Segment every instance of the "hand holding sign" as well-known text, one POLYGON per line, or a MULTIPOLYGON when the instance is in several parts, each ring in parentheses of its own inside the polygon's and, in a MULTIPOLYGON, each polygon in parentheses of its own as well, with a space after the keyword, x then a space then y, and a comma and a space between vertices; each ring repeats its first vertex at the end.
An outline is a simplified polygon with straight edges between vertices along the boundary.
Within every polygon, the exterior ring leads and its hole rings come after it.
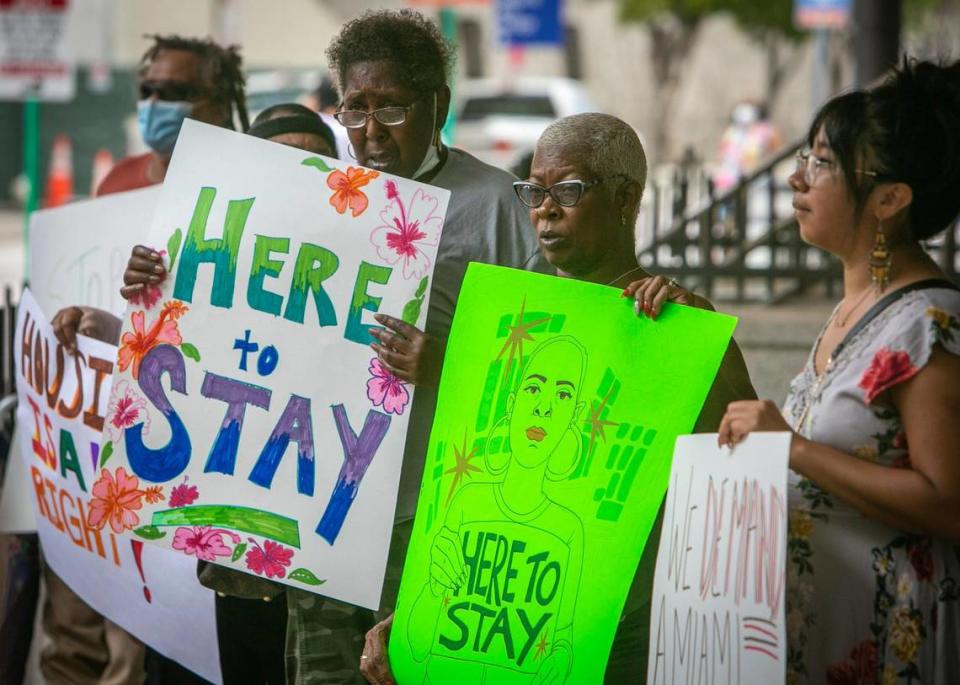
POLYGON ((167 274, 167 270, 160 253, 144 245, 138 245, 133 248, 123 276, 124 285, 119 292, 123 298, 136 304, 150 298, 153 302, 160 297, 159 285, 165 281, 167 274))
POLYGON ((460 547, 460 540, 455 532, 444 526, 435 537, 430 550, 431 561, 430 574, 430 585, 434 595, 438 597, 442 596, 446 590, 455 591, 465 582, 465 573, 462 553, 460 547))
POLYGON ((443 361, 444 346, 442 342, 408 323, 385 314, 378 313, 373 317, 387 329, 371 328, 369 332, 379 343, 372 343, 371 348, 377 353, 380 360, 389 371, 402 380, 407 381, 416 386, 435 387, 438 383, 443 361))

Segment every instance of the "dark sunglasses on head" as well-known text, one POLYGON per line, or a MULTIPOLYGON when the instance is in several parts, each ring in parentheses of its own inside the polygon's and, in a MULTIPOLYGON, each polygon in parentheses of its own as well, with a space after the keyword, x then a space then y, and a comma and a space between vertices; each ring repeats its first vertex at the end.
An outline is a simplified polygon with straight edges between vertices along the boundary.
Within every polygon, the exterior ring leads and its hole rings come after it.
POLYGON ((186 83, 169 81, 146 81, 139 84, 139 98, 145 100, 155 95, 159 100, 175 102, 195 100, 209 93, 209 88, 186 83))

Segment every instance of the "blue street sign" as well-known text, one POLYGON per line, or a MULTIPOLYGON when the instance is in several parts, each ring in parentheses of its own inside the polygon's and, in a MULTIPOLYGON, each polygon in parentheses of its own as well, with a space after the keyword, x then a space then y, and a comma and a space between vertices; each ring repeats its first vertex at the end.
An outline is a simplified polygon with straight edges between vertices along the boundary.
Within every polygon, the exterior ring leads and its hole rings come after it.
POLYGON ((851 12, 851 0, 794 0, 794 11, 793 18, 795 26, 800 29, 841 29, 847 26, 851 12))
POLYGON ((564 41, 564 34, 561 18, 561 0, 498 0, 497 9, 500 43, 508 45, 561 45, 564 41))

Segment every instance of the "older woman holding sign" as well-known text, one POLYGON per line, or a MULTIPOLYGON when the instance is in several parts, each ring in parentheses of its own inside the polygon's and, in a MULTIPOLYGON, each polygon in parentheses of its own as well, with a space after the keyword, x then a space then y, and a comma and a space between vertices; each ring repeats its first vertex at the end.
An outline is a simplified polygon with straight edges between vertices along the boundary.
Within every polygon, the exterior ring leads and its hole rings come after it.
MULTIPOLYGON (((430 299, 424 331, 388 315, 377 314, 376 320, 386 328, 372 328, 370 341, 385 368, 399 379, 419 386, 412 406, 397 505, 395 533, 387 569, 383 605, 392 607, 414 512, 436 399, 436 387, 446 338, 467 264, 472 261, 531 269, 546 269, 527 226, 526 213, 511 194, 512 175, 483 163, 467 153, 444 146, 439 137, 449 109, 450 91, 447 82, 454 54, 434 24, 413 11, 370 12, 346 24, 328 48, 329 63, 337 74, 342 103, 335 118, 348 129, 350 152, 359 165, 449 189, 451 194, 432 278, 430 299)), ((373 622, 367 611, 298 591, 291 599, 287 655, 289 682, 350 682, 358 677, 360 657, 364 633, 373 622)), ((125 275, 125 295, 135 295, 147 284, 159 282, 166 274, 159 257, 146 247, 137 247, 125 275)))
POLYGON ((948 66, 907 62, 874 90, 849 92, 826 103, 814 120, 790 181, 802 239, 836 255, 842 261, 845 296, 827 321, 801 374, 793 382, 782 414, 771 401, 731 403, 720 430, 720 443, 733 445, 753 431, 792 431, 786 599, 789 682, 881 682, 960 683, 960 423, 960 292, 920 245, 956 220, 960 204, 960 61, 948 66))
MULTIPOLYGON (((542 253, 559 277, 590 281, 622 289, 622 296, 635 298, 637 314, 655 318, 667 301, 713 309, 708 301, 693 295, 661 276, 650 276, 637 263, 633 234, 646 176, 646 158, 636 133, 625 122, 606 114, 584 114, 563 118, 546 129, 537 144, 529 179, 512 184, 518 199, 526 208, 542 253)), ((608 682, 632 682, 644 679, 650 597, 659 531, 655 527, 631 590, 607 669, 608 682)), ((743 359, 735 344, 731 343, 694 429, 699 432, 716 431, 727 403, 732 400, 756 398, 743 359)), ((385 639, 390 620, 379 623, 368 635, 363 669, 371 683, 392 683, 386 656, 385 639)), ((565 670, 559 666, 541 674, 536 682, 564 682, 565 670)))

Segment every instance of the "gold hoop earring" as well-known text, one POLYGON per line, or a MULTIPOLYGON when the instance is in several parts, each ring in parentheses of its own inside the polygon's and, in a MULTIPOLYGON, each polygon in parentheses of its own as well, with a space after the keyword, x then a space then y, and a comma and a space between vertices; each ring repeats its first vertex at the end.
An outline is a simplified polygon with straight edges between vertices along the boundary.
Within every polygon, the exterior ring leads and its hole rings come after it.
POLYGON ((871 280, 881 293, 885 290, 889 282, 892 260, 892 255, 887 245, 883 229, 882 221, 878 220, 878 226, 874 244, 870 252, 868 268, 871 280))
POLYGON ((505 472, 511 457, 508 429, 508 415, 503 415, 491 428, 484 443, 482 455, 486 464, 488 473, 493 476, 498 476, 505 472))

